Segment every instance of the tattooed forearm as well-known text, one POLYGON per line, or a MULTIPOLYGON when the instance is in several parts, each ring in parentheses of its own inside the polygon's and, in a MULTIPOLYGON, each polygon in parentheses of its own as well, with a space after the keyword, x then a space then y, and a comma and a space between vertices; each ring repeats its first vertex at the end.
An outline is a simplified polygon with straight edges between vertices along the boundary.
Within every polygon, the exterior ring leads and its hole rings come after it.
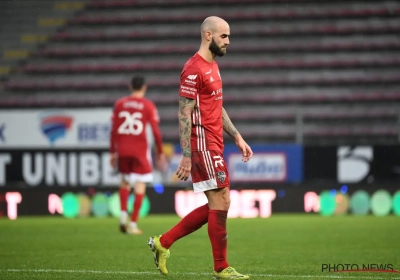
POLYGON ((179 129, 180 143, 183 154, 183 156, 187 157, 191 157, 191 147, 190 140, 192 124, 191 120, 192 114, 196 101, 194 100, 183 97, 179 97, 179 111, 178 115, 179 121, 179 129))
POLYGON ((222 109, 222 114, 223 128, 226 133, 232 138, 235 139, 238 134, 238 132, 237 130, 232 123, 227 113, 223 107, 222 109))

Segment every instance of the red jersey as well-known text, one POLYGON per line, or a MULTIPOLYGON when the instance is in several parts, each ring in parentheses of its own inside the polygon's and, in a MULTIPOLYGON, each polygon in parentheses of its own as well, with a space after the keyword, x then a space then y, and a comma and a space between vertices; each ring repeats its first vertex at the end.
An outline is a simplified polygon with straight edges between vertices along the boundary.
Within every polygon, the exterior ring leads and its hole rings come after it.
POLYGON ((182 71, 180 79, 180 90, 179 95, 190 99, 196 99, 196 104, 192 116, 191 147, 191 151, 199 151, 212 150, 222 152, 224 147, 223 140, 223 133, 222 110, 223 99, 222 82, 216 61, 209 63, 197 53, 187 61, 182 71))
POLYGON ((116 152, 119 157, 135 157, 146 156, 148 151, 148 141, 146 133, 146 128, 149 123, 152 129, 158 153, 162 154, 162 139, 159 127, 159 116, 156 107, 153 102, 147 99, 128 96, 115 101, 114 109, 112 119, 112 124, 110 144, 110 152, 112 153, 116 152))

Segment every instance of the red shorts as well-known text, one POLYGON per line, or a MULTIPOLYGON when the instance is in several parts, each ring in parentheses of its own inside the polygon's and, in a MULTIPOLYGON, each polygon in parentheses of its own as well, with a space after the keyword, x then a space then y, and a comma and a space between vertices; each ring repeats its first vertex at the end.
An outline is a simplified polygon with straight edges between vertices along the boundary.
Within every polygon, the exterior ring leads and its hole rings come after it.
POLYGON ((152 171, 152 165, 150 161, 147 157, 119 157, 118 160, 118 171, 123 174, 129 174, 133 173, 140 174, 144 174, 151 173, 152 171))
POLYGON ((202 192, 213 189, 228 187, 230 186, 230 181, 228 173, 228 169, 222 153, 215 151, 192 151, 192 164, 191 175, 193 183, 193 188, 195 193, 202 192))

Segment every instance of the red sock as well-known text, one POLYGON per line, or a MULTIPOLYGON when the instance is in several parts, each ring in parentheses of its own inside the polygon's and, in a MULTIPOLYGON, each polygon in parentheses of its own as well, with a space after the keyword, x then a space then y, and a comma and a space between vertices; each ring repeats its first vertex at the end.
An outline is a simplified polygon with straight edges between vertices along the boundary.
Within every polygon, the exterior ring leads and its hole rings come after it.
POLYGON ((214 271, 219 272, 228 267, 229 266, 226 259, 227 249, 227 237, 228 237, 226 229, 227 211, 219 210, 209 210, 208 221, 208 233, 211 243, 212 250, 214 261, 214 271))
POLYGON ((199 207, 194 210, 187 215, 176 225, 166 233, 162 235, 160 241, 162 246, 169 249, 172 244, 179 239, 197 230, 207 223, 208 219, 208 210, 209 212, 208 204, 199 207))
POLYGON ((135 194, 135 197, 131 219, 132 222, 136 222, 138 218, 139 213, 142 203, 144 195, 142 194, 135 194))
POLYGON ((129 189, 124 188, 120 188, 119 192, 120 204, 121 211, 127 211, 127 203, 130 191, 129 190, 129 189))

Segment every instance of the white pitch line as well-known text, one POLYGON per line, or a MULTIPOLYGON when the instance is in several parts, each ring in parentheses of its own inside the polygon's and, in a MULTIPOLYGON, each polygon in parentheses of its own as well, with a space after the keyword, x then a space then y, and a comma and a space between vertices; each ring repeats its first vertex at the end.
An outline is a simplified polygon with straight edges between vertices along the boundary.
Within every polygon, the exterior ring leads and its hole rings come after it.
POLYGON ((133 271, 134 272, 128 271, 106 271, 86 270, 72 270, 66 269, 68 270, 47 269, 5 269, 1 270, 0 271, 13 272, 24 272, 45 273, 69 273, 96 274, 128 274, 147 275, 160 274, 159 272, 155 272, 145 271, 142 272, 138 271, 137 272, 133 271))
MULTIPOLYGON (((0 269, 0 271, 7 272, 22 272, 45 273, 67 273, 90 274, 120 274, 143 275, 159 275, 159 272, 143 271, 109 271, 87 270, 68 270, 46 269, 0 269)), ((284 277, 287 278, 315 278, 338 279, 388 279, 388 278, 369 276, 350 276, 328 275, 291 275, 269 274, 249 274, 250 276, 270 278, 284 277)), ((204 273, 176 272, 172 274, 179 275, 207 275, 211 276, 211 273, 204 273)), ((393 279, 400 279, 400 277, 390 278, 393 279)))

